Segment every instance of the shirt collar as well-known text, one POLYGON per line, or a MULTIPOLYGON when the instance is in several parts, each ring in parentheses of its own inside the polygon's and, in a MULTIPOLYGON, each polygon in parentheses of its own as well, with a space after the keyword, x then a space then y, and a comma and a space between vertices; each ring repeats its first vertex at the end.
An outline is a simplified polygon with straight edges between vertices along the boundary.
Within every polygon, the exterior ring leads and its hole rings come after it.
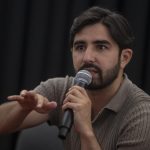
POLYGON ((123 105, 127 97, 129 89, 131 88, 129 88, 132 84, 132 83, 128 78, 126 74, 124 74, 124 79, 121 86, 120 87, 120 88, 116 94, 104 108, 104 109, 108 109, 117 113, 121 108, 123 105))

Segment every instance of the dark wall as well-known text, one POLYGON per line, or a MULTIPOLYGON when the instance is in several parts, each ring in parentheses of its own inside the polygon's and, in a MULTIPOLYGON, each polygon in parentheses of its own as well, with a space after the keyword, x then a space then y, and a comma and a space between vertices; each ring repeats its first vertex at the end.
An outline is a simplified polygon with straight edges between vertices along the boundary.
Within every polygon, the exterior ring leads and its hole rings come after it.
MULTIPOLYGON (((80 14, 84 10, 91 6, 96 5, 112 9, 117 11, 124 15, 129 21, 132 27, 136 37, 134 49, 134 55, 133 59, 127 68, 127 72, 130 79, 143 89, 150 94, 150 81, 148 78, 150 75, 149 65, 150 67, 150 31, 149 27, 150 25, 150 0, 77 0, 1 0, 0 3, 0 68, 0 103, 7 101, 6 96, 13 94, 17 94, 22 89, 31 89, 38 85, 41 80, 45 80, 50 77, 63 76, 67 74, 72 75, 73 73, 71 54, 68 44, 69 29, 72 23, 74 17, 80 14)), ((14 135, 0 136, 0 149, 5 150, 11 150, 16 134, 12 134, 14 135)))

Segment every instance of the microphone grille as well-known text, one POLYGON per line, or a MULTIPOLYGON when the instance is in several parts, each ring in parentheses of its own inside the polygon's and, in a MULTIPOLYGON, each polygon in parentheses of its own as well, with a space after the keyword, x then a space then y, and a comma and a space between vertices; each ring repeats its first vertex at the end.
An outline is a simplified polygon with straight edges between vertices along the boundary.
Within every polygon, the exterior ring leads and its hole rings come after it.
POLYGON ((81 82, 85 84, 85 85, 89 85, 90 84, 92 80, 92 76, 90 72, 86 70, 81 70, 78 72, 77 73, 74 80, 75 84, 79 82, 81 82))

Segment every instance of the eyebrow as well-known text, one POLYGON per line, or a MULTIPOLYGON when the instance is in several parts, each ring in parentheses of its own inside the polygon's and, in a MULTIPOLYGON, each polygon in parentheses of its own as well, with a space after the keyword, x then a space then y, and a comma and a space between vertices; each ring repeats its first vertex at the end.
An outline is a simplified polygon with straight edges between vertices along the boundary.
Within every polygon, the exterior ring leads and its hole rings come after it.
POLYGON ((111 45, 111 43, 109 41, 105 40, 97 40, 92 42, 95 44, 100 44, 111 45))
POLYGON ((86 42, 82 40, 78 40, 74 42, 73 45, 74 46, 80 44, 85 44, 86 42))
MULTIPOLYGON (((98 44, 102 44, 111 45, 111 43, 109 41, 105 40, 96 40, 91 43, 98 44)), ((83 44, 87 43, 83 40, 78 40, 74 42, 73 45, 74 46, 79 44, 83 44)))

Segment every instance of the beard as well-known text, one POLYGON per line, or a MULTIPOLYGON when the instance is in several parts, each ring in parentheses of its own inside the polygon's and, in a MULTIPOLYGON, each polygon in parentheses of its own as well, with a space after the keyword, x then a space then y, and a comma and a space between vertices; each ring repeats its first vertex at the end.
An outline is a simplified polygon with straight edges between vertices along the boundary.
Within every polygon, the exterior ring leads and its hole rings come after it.
POLYGON ((113 83, 113 82, 118 76, 120 68, 120 62, 119 60, 117 64, 116 64, 111 68, 105 71, 105 72, 100 68, 96 65, 94 64, 85 64, 78 70, 84 70, 82 69, 90 71, 91 68, 92 70, 92 68, 96 70, 97 75, 94 79, 93 77, 91 84, 86 87, 86 89, 92 90, 96 90, 103 89, 107 87, 113 83))

